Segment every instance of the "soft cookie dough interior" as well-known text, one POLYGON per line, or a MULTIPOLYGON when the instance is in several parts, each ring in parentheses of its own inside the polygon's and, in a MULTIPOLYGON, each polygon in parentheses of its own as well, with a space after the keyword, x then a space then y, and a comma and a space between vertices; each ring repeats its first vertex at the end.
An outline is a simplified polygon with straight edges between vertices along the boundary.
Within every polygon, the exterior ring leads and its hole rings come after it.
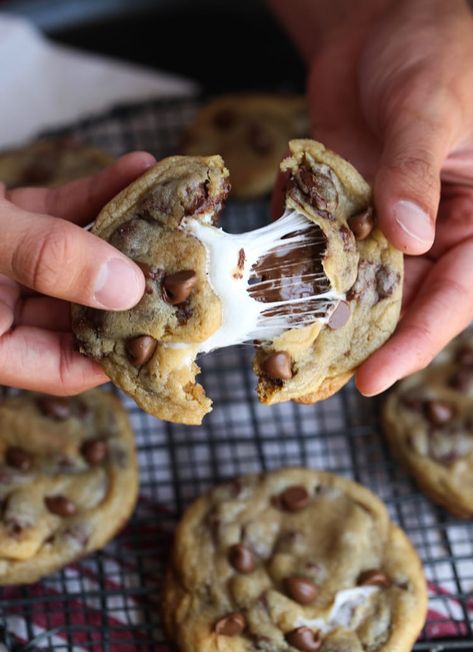
POLYGON ((252 232, 232 235, 214 226, 229 188, 228 174, 220 157, 170 157, 157 165, 108 204, 99 216, 92 231, 110 242, 140 265, 147 280, 145 296, 134 309, 120 313, 108 313, 81 307, 74 307, 74 329, 82 352, 99 360, 114 382, 131 394, 142 408, 163 419, 197 425, 212 406, 202 387, 194 382, 198 371, 195 356, 225 346, 251 341, 258 344, 254 367, 259 378, 258 397, 264 404, 290 400, 313 402, 331 394, 347 381, 356 366, 389 337, 399 316, 403 256, 391 248, 375 224, 370 206, 371 190, 353 167, 314 141, 299 140, 290 142, 291 155, 281 164, 288 177, 285 213, 279 220, 252 232))

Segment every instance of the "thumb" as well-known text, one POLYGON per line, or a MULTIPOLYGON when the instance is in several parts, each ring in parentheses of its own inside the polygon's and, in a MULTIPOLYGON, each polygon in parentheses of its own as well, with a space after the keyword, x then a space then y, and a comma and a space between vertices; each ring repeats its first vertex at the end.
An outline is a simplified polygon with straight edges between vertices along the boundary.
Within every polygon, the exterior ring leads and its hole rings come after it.
POLYGON ((430 249, 433 243, 435 234, 435 224, 440 197, 440 172, 451 142, 449 120, 434 119, 424 111, 408 110, 404 109, 396 115, 391 117, 384 130, 384 144, 379 167, 374 183, 374 199, 382 230, 393 245, 407 254, 416 255, 424 253, 430 249))
POLYGON ((37 291, 47 295, 100 309, 115 310, 125 310, 135 305, 143 295, 145 283, 143 275, 139 267, 111 245, 73 224, 61 219, 39 214, 32 214, 14 206, 5 200, 0 200, 0 227, 2 234, 2 246, 0 250, 0 272, 37 291))

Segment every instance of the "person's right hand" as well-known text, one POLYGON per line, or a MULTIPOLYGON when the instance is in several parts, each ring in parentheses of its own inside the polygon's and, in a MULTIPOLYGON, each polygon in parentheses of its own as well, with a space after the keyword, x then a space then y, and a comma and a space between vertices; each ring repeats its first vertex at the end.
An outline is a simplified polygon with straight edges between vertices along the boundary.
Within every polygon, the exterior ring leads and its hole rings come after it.
POLYGON ((109 244, 81 228, 93 220, 105 203, 155 163, 155 159, 150 154, 137 152, 125 156, 97 175, 73 182, 56 189, 24 188, 7 191, 0 185, 0 384, 61 395, 78 393, 108 380, 98 364, 82 356, 74 350, 72 334, 70 330, 70 302, 107 310, 124 310, 132 307, 140 300, 145 288, 144 277, 139 267, 109 244))
POLYGON ((375 205, 381 228, 392 244, 406 254, 403 316, 390 340, 361 365, 356 374, 357 387, 366 395, 378 394, 401 378, 426 366, 439 351, 473 320, 473 15, 465 0, 295 0, 290 5, 282 0, 269 0, 290 28, 310 68, 308 88, 313 136, 351 162, 373 185, 375 205))

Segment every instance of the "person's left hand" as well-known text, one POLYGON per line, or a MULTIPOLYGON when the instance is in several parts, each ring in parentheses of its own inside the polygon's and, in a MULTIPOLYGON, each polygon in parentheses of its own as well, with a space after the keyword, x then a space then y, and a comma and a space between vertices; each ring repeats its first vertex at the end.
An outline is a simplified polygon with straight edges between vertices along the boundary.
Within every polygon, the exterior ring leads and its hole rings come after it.
POLYGON ((0 245, 0 303, 0 384, 59 395, 75 394, 109 380, 98 364, 75 351, 70 319, 70 301, 100 308, 116 310, 129 308, 139 300, 144 289, 144 279, 138 267, 106 243, 75 225, 85 226, 92 221, 105 203, 155 163, 155 158, 145 152, 136 152, 124 156, 99 174, 70 183, 56 189, 36 188, 22 188, 9 191, 0 183, 0 223, 2 230, 0 245), (129 288, 119 282, 118 276, 126 272, 130 278, 129 288), (104 274, 108 262, 112 264, 104 274))

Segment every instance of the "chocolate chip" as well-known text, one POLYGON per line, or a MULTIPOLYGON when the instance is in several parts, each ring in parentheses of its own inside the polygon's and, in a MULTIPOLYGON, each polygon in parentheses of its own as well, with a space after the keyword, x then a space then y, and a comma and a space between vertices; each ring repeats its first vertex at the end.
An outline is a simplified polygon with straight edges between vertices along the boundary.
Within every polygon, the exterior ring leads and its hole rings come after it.
POLYGON ((233 568, 239 572, 244 574, 252 572, 256 565, 256 561, 255 556, 251 549, 241 544, 235 544, 229 548, 229 561, 233 568))
POLYGON ((240 279, 243 277, 243 273, 245 262, 246 257, 245 252, 243 248, 242 247, 239 251, 237 265, 237 271, 233 273, 233 277, 236 279, 240 279))
POLYGON ((367 209, 355 215, 351 216, 348 220, 348 224, 354 235, 357 240, 361 241, 367 238, 373 230, 375 222, 372 206, 367 208, 367 209))
POLYGON ((301 167, 295 177, 296 184, 306 197, 309 202, 313 206, 320 211, 327 211, 325 216, 333 220, 333 214, 337 208, 339 199, 337 190, 335 184, 328 174, 326 174, 320 170, 313 171, 306 167, 301 167))
POLYGON ((147 244, 151 230, 150 223, 154 220, 153 215, 142 209, 142 204, 146 203, 146 196, 140 203, 139 211, 143 218, 139 217, 134 218, 117 227, 110 237, 108 242, 134 260, 142 255, 144 246, 147 244))
POLYGON ((350 307, 348 303, 344 301, 340 301, 333 312, 331 314, 329 318, 328 325, 332 330, 336 330, 344 326, 347 322, 351 314, 350 307))
POLYGON ((246 618, 241 612, 233 612, 219 619, 214 626, 214 631, 218 634, 229 636, 235 636, 241 634, 246 627, 246 618))
POLYGON ((42 396, 38 398, 37 403, 40 410, 43 414, 56 420, 66 420, 71 416, 72 410, 71 400, 68 398, 49 396, 42 396))
POLYGON ((252 150, 263 157, 271 152, 274 144, 271 135, 265 130, 264 126, 256 123, 249 125, 247 132, 247 140, 252 150))
POLYGON ((149 279, 155 281, 160 281, 164 275, 164 270, 156 266, 150 265, 143 262, 133 261, 138 265, 142 271, 146 279, 149 279))
POLYGON ((36 158, 22 170, 22 185, 47 185, 54 177, 63 156, 62 147, 60 144, 53 143, 45 145, 36 155, 36 158))
POLYGON ((19 470, 23 472, 30 470, 33 462, 33 456, 29 453, 22 449, 18 447, 11 447, 6 450, 5 456, 5 460, 8 466, 12 467, 19 470))
POLYGON ((399 274, 388 267, 384 265, 380 265, 376 270, 376 289, 379 301, 391 296, 400 279, 399 274))
POLYGON ((157 345, 157 341, 153 337, 146 335, 128 339, 126 342, 125 347, 130 361, 133 365, 138 367, 143 365, 150 360, 155 351, 157 345))
POLYGON ((179 325, 184 325, 192 316, 194 311, 193 310, 192 301, 188 300, 183 303, 176 306, 176 310, 175 314, 178 321, 179 325))
POLYGON ((83 443, 80 450, 82 455, 89 465, 93 466, 101 464, 105 459, 107 455, 108 449, 107 442, 102 439, 92 439, 94 440, 89 440, 83 443))
POLYGON ((434 399, 426 402, 425 405, 425 414, 430 423, 436 426, 440 426, 449 422, 453 416, 453 407, 448 403, 439 399, 434 399))
POLYGON ((265 375, 272 379, 283 380, 288 380, 293 377, 292 368, 292 361, 290 355, 284 351, 277 351, 268 355, 261 364, 261 369, 265 375))
POLYGON ((75 399, 73 403, 73 411, 75 415, 81 420, 88 416, 90 412, 90 409, 86 402, 80 399, 75 399))
POLYGON ((343 248, 345 252, 351 252, 355 250, 356 246, 354 240, 352 231, 347 227, 340 225, 339 230, 341 237, 343 241, 343 248))
POLYGON ((73 516, 77 511, 77 506, 70 500, 64 496, 59 495, 53 496, 45 497, 44 501, 47 508, 50 512, 59 516, 66 517, 73 516))
POLYGON ((195 286, 197 281, 196 273, 192 270, 184 270, 165 276, 162 284, 163 290, 163 300, 172 305, 177 305, 183 303, 188 298, 195 286))
POLYGON ((201 212, 208 207, 209 201, 209 196, 207 184, 203 182, 198 185, 189 186, 186 190, 186 197, 183 201, 183 206, 185 215, 192 215, 198 212, 201 212))
POLYGON ((303 626, 288 632, 285 637, 288 644, 303 652, 312 652, 319 649, 322 644, 319 633, 312 631, 309 627, 303 626))
POLYGON ((467 366, 473 366, 473 347, 465 346, 458 350, 454 360, 462 365, 467 366))
POLYGON ((357 580, 357 586, 368 586, 366 585, 378 586, 384 588, 388 587, 390 584, 388 577, 382 571, 378 569, 370 569, 362 572, 359 576, 357 580))
POLYGON ((213 122, 216 128, 221 130, 225 130, 235 125, 237 121, 237 115, 235 111, 231 109, 227 108, 226 109, 222 109, 215 114, 213 118, 213 122))
POLYGON ((424 402, 421 398, 411 397, 404 395, 401 399, 401 404, 410 410, 420 412, 424 409, 424 402))
POLYGON ((309 494, 305 487, 297 485, 294 485, 289 487, 280 494, 279 494, 278 498, 280 506, 287 511, 294 512, 304 509, 309 503, 309 494))
POLYGON ((22 533, 25 527, 25 525, 18 522, 14 520, 8 520, 7 522, 6 520, 7 531, 9 536, 16 538, 22 533))
POLYGON ((304 577, 298 576, 294 576, 285 579, 284 584, 287 594, 294 600, 300 604, 305 605, 311 603, 317 595, 318 591, 318 587, 310 580, 304 577))
POLYGON ((458 390, 462 392, 467 392, 471 388, 473 381, 473 369, 467 368, 461 368, 453 373, 448 380, 448 385, 454 389, 458 390))

